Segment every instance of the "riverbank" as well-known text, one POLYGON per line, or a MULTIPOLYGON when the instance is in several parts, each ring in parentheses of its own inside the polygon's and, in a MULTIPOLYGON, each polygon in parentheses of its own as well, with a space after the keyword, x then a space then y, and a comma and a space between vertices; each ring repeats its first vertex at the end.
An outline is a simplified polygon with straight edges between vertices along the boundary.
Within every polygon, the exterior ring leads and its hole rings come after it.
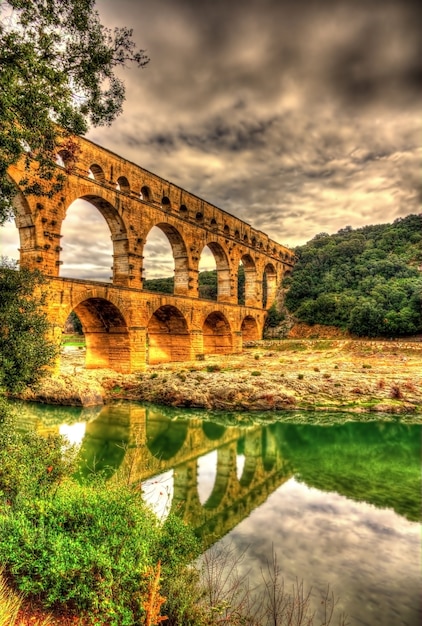
POLYGON ((205 360, 149 366, 145 373, 127 375, 119 374, 109 370, 85 370, 84 365, 84 349, 69 349, 63 353, 59 373, 43 382, 35 392, 27 391, 21 398, 29 400, 54 404, 93 405, 124 399, 144 401, 164 405, 233 411, 319 410, 403 414, 411 414, 422 420, 422 342, 400 341, 380 341, 341 339, 297 339, 291 340, 272 340, 253 342, 239 355, 209 355, 205 360))

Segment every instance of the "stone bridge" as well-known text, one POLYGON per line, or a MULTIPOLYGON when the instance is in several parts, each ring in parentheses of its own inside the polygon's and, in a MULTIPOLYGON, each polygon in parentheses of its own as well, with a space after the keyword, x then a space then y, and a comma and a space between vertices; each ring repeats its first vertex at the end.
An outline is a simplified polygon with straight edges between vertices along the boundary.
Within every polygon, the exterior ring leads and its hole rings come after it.
POLYGON ((50 280, 47 311, 58 342, 68 315, 74 310, 81 321, 87 342, 87 368, 107 367, 126 373, 145 369, 146 364, 200 358, 205 354, 240 352, 243 341, 261 338, 267 310, 275 300, 277 288, 283 277, 294 265, 294 254, 287 248, 269 239, 266 234, 196 196, 83 138, 76 138, 79 145, 76 159, 64 150, 57 155, 57 166, 67 174, 63 188, 50 198, 23 194, 18 184, 25 176, 31 184, 37 182, 35 166, 27 172, 22 163, 9 171, 19 190, 15 202, 15 221, 19 230, 21 266, 40 269, 50 280), (112 282, 106 283, 60 278, 61 229, 68 208, 75 199, 88 200, 104 217, 109 228, 113 249, 112 282), (143 252, 148 233, 156 226, 168 237, 174 262, 174 295, 151 293, 143 288, 143 252), (206 246, 214 254, 217 276, 217 301, 199 299, 198 281, 200 253, 206 246), (241 264, 245 275, 244 304, 239 304, 238 275, 241 264))

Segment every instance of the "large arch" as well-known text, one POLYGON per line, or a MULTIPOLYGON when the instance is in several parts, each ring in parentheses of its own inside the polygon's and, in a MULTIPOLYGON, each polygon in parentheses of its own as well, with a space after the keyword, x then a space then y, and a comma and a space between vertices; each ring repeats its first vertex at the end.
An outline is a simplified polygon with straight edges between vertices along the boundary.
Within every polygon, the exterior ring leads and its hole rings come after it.
POLYGON ((153 364, 174 361, 183 361, 190 360, 191 356, 191 339, 186 321, 182 313, 175 307, 171 305, 163 305, 153 313, 149 321, 147 330, 148 336, 148 360, 149 364, 153 364))
POLYGON ((212 241, 206 243, 206 244, 214 256, 216 264, 217 276, 217 302, 227 302, 231 300, 230 266, 226 252, 220 244, 214 241, 212 241))
POLYGON ((275 302, 277 289, 277 273, 275 268, 272 263, 267 263, 264 268, 263 277, 263 297, 262 304, 264 309, 269 309, 274 302, 275 302))
POLYGON ((220 312, 214 312, 208 315, 203 325, 203 336, 204 354, 227 354, 231 352, 233 343, 230 325, 226 317, 220 312))
MULTIPOLYGON (((7 177, 15 186, 16 193, 13 199, 14 221, 15 225, 18 230, 20 265, 32 265, 34 254, 37 255, 37 235, 33 216, 28 202, 15 180, 8 174, 7 177)), ((38 213, 42 212, 43 206, 39 201, 35 208, 38 213)))
POLYGON ((166 236, 170 244, 174 261, 174 295, 188 295, 190 287, 189 276, 189 261, 187 249, 185 242, 179 231, 175 227, 168 223, 163 222, 159 222, 150 227, 149 233, 154 226, 162 231, 166 236))
POLYGON ((256 306, 257 302, 257 291, 256 284, 257 276, 256 267, 255 263, 250 254, 243 254, 241 258, 241 262, 243 266, 244 274, 244 304, 247 306, 256 306))
POLYGON ((122 312, 112 302, 100 297, 89 297, 76 305, 73 309, 81 322, 86 342, 86 359, 85 368, 91 369, 107 368, 126 373, 131 371, 131 352, 128 326, 122 312))

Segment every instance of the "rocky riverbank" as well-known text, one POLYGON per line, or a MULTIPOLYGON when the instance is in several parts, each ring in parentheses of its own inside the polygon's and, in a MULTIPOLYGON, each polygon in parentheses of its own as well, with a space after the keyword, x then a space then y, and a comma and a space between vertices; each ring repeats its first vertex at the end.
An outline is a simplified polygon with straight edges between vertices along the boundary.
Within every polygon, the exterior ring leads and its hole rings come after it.
POLYGON ((422 421, 422 342, 394 341, 359 341, 347 339, 306 339, 302 340, 275 340, 255 342, 238 355, 207 356, 205 361, 163 364, 148 367, 147 371, 139 374, 124 375, 108 370, 86 370, 83 365, 84 350, 69 350, 63 354, 60 371, 57 375, 44 381, 37 391, 25 393, 24 399, 56 404, 91 405, 125 399, 144 401, 165 405, 234 411, 320 410, 401 414, 411 414, 422 421))

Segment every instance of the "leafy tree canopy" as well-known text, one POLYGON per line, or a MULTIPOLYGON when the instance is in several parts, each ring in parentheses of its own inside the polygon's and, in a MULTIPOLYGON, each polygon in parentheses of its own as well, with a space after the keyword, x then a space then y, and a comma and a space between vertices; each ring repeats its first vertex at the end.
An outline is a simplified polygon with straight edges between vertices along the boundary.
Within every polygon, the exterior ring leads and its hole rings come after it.
POLYGON ((405 218, 398 219, 392 224, 368 226, 354 230, 348 227, 331 236, 322 232, 305 245, 295 249, 298 260, 291 274, 283 283, 288 289, 285 299, 285 306, 301 321, 342 327, 359 336, 390 336, 410 335, 422 331, 422 276, 419 268, 422 264, 422 215, 410 215, 405 218))
POLYGON ((130 61, 143 68, 148 61, 143 50, 137 50, 129 28, 116 28, 112 31, 101 24, 94 0, 3 0, 0 4, 0 224, 12 216, 12 200, 15 192, 14 185, 7 175, 8 168, 22 158, 38 164, 38 173, 42 182, 34 185, 28 180, 19 181, 26 186, 26 192, 38 195, 50 195, 58 191, 63 181, 63 171, 57 174, 56 157, 58 152, 66 156, 66 165, 70 168, 77 149, 70 136, 84 134, 90 125, 110 124, 121 111, 125 95, 124 85, 114 72, 130 61))
POLYGON ((3 260, 0 264, 0 388, 6 389, 10 391, 17 391, 26 386, 31 386, 37 383, 49 365, 51 365, 56 355, 57 349, 54 343, 46 338, 49 328, 49 324, 45 314, 42 309, 45 297, 41 292, 41 288, 45 280, 39 272, 23 268, 16 272, 16 266, 3 260))

